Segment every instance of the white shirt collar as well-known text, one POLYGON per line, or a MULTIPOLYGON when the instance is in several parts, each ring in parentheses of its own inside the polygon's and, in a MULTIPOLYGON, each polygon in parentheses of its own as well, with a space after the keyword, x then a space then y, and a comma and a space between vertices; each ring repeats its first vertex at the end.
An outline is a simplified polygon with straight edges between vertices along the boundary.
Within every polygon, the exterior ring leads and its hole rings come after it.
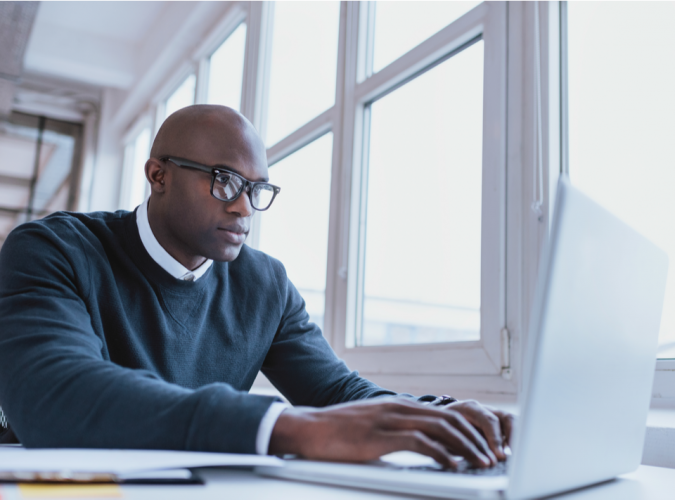
POLYGON ((187 281, 195 281, 204 275, 214 262, 210 259, 206 260, 201 266, 192 271, 186 268, 170 255, 160 244, 154 235, 150 226, 147 211, 149 198, 137 208, 137 224, 141 240, 146 250, 155 262, 161 266, 166 271, 175 278, 187 281))

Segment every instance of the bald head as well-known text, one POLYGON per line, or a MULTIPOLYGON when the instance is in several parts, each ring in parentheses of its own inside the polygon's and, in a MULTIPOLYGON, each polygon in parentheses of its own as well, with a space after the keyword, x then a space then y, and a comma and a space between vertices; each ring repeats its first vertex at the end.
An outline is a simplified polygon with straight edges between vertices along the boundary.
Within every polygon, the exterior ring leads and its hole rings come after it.
POLYGON ((146 176, 151 185, 151 193, 148 215, 152 231, 159 242, 173 257, 189 269, 194 269, 206 260, 231 261, 237 257, 248 233, 253 210, 248 193, 231 202, 224 202, 211 196, 212 173, 181 167, 164 158, 171 157, 183 159, 220 170, 230 170, 251 181, 266 181, 268 177, 266 151, 263 143, 252 124, 238 112, 225 106, 209 105, 194 105, 182 109, 169 116, 161 127, 153 144, 150 158, 145 166, 146 176))
POLYGON ((265 157, 265 147, 253 125, 242 115, 236 111, 228 107, 217 105, 193 105, 181 109, 175 112, 167 118, 161 127, 156 137, 151 150, 151 157, 158 158, 166 156, 176 156, 199 161, 196 156, 217 144, 239 154, 250 154, 265 157))

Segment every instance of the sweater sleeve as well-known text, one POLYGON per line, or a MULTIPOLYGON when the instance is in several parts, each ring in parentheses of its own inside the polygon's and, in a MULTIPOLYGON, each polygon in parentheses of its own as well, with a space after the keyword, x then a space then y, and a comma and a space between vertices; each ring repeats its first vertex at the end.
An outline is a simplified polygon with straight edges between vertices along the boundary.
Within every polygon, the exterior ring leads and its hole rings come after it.
POLYGON ((9 235, 0 253, 0 403, 15 433, 24 445, 30 447, 84 447, 191 450, 242 453, 255 453, 257 432, 261 420, 275 398, 247 394, 222 383, 215 383, 193 390, 163 381, 151 372, 126 368, 104 359, 102 353, 103 340, 93 330, 85 299, 88 293, 89 271, 78 234, 67 222, 45 224, 34 222, 20 226, 9 235))
POLYGON ((324 337, 318 326, 310 321, 304 301, 295 287, 288 278, 282 264, 275 260, 271 260, 275 268, 275 276, 281 292, 283 308, 282 318, 275 337, 263 365, 262 371, 269 380, 293 404, 320 407, 356 400, 397 394, 395 392, 384 389, 358 375, 357 371, 351 371, 343 361, 339 359, 324 337))

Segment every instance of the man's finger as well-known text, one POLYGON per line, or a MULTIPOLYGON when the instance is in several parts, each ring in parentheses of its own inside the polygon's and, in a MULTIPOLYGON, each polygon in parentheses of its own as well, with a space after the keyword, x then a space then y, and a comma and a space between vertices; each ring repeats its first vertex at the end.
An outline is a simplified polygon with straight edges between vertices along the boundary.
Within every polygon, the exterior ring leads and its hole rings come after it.
MULTIPOLYGON (((443 408, 424 406, 419 404, 406 401, 402 401, 403 405, 398 402, 393 402, 392 411, 406 415, 416 415, 437 418, 442 418, 447 421, 450 425, 457 428, 489 461, 488 465, 495 465, 499 456, 502 461, 505 456, 502 451, 500 456, 490 444, 476 429, 477 428, 485 434, 483 430, 470 419, 464 411, 460 412, 449 411, 443 408)), ((501 430, 497 420, 498 436, 501 436, 501 430)), ((476 466, 480 466, 479 463, 475 463, 476 466)))
POLYGON ((505 460, 506 458, 503 447, 504 436, 502 430, 500 419, 490 410, 476 402, 468 401, 469 402, 455 403, 450 405, 446 408, 459 412, 476 428, 480 431, 487 441, 489 447, 499 460, 505 460))
MULTIPOLYGON (((383 423, 386 428, 413 431, 420 431, 433 440, 437 442, 452 453, 466 458, 468 462, 477 467, 488 467, 493 463, 488 455, 490 451, 484 452, 459 430, 448 423, 443 414, 438 414, 433 416, 413 415, 392 415, 383 423)), ((485 450, 488 446, 483 440, 485 450)), ((477 437, 482 440, 482 436, 477 437)))
POLYGON ((416 452, 431 457, 443 467, 457 470, 457 463, 447 451, 444 446, 426 436, 423 432, 414 430, 407 430, 405 431, 392 431, 384 433, 387 440, 387 447, 390 448, 390 452, 403 450, 416 452))
POLYGON ((508 445, 509 446, 511 445, 511 441, 513 430, 515 417, 512 414, 498 410, 492 410, 498 416, 504 437, 504 446, 508 445))
POLYGON ((471 441, 489 460, 491 465, 496 465, 498 458, 489 443, 477 429, 473 426, 471 422, 464 417, 461 413, 450 410, 446 410, 441 412, 444 419, 450 423, 454 427, 461 431, 465 437, 471 441))

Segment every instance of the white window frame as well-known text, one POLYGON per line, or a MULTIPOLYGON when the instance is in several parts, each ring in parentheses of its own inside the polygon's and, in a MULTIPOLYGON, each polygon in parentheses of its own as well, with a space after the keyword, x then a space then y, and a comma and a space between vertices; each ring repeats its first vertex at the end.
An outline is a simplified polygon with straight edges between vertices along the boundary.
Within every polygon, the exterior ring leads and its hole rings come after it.
MULTIPOLYGON (((481 5, 372 76, 366 75, 364 61, 368 6, 366 2, 341 2, 335 105, 266 150, 270 166, 332 130, 333 147, 326 286, 325 337, 350 367, 385 387, 415 393, 451 393, 460 397, 515 400, 521 377, 522 349, 527 341, 527 325, 538 272, 540 250, 547 236, 557 180, 566 163, 565 129, 564 32, 560 29, 565 9, 557 2, 492 2, 481 5), (354 209, 361 161, 363 105, 390 85, 413 74, 460 43, 485 27, 485 73, 498 76, 486 78, 484 122, 493 124, 483 157, 497 165, 494 177, 484 178, 484 195, 488 185, 498 192, 490 200, 502 207, 500 219, 482 227, 482 242, 497 241, 501 260, 489 267, 483 258, 481 274, 499 284, 489 290, 499 298, 481 298, 482 304, 498 303, 494 317, 483 323, 482 342, 403 346, 345 348, 354 305, 354 269, 358 212, 354 209), (533 186, 537 181, 535 76, 540 80, 543 165, 542 217, 538 217, 531 209, 533 186), (535 65, 535 12, 539 13, 539 37, 540 65, 535 65), (490 20, 489 11, 502 11, 499 23, 490 20), (491 41, 500 40, 500 51, 490 49, 491 41)), ((233 2, 223 17, 186 62, 173 71, 150 105, 156 107, 157 125, 163 121, 161 104, 191 71, 197 73, 196 102, 204 102, 207 93, 205 60, 242 21, 247 27, 241 112, 265 135, 273 2, 233 2)), ((652 402, 675 401, 675 360, 657 360, 652 402)), ((248 245, 257 246, 255 219, 248 245)), ((486 281, 482 282, 482 294, 487 293, 486 281)))
MULTIPOLYGON (((365 78, 365 32, 369 7, 367 2, 343 2, 341 6, 336 93, 335 105, 267 149, 268 161, 271 166, 329 131, 333 132, 333 155, 324 334, 338 354, 353 368, 377 382, 397 390, 466 393, 489 393, 514 397, 517 391, 517 380, 512 378, 510 349, 513 341, 507 330, 506 278, 506 151, 507 7, 505 3, 483 3, 377 73, 365 78), (362 119, 364 106, 388 88, 404 81, 482 33, 485 44, 485 77, 484 128, 489 131, 489 139, 484 142, 483 213, 490 214, 488 223, 482 226, 483 246, 481 300, 491 311, 482 318, 482 337, 480 341, 423 345, 346 348, 346 335, 353 334, 348 325, 353 324, 355 297, 355 250, 358 246, 357 199, 362 142, 362 119)), ((258 130, 264 133, 269 65, 270 21, 273 16, 274 3, 251 4, 246 65, 254 68, 255 88, 245 89, 251 94, 255 93, 254 110, 248 109, 258 130), (256 57, 250 57, 254 52, 250 43, 257 44, 256 57)), ((257 232, 252 228, 249 245, 258 246, 257 232)))
POLYGON ((341 219, 348 221, 339 232, 333 231, 329 248, 339 255, 329 256, 332 274, 336 275, 332 324, 327 322, 326 334, 332 336, 334 349, 347 363, 369 377, 425 375, 457 376, 474 375, 499 375, 502 370, 501 330, 505 327, 504 238, 506 115, 506 7, 499 3, 482 3, 375 74, 366 77, 364 62, 370 49, 364 41, 364 24, 370 24, 368 2, 357 5, 350 4, 347 32, 361 32, 360 43, 352 43, 345 53, 345 114, 350 116, 343 121, 343 155, 341 167, 351 184, 344 186, 338 209, 341 219), (368 105, 380 96, 482 34, 485 52, 484 79, 482 215, 481 302, 481 337, 479 341, 397 346, 347 347, 348 336, 355 336, 357 308, 359 237, 364 222, 360 211, 362 193, 361 182, 364 160, 364 114, 368 105))
MULTIPOLYGON (((208 97, 208 86, 210 70, 210 59, 214 52, 219 49, 242 23, 247 24, 247 10, 242 4, 235 4, 227 14, 209 34, 204 39, 193 55, 197 69, 196 73, 195 104, 206 104, 208 97)), ((240 106, 240 110, 243 102, 243 91, 240 106)), ((247 55, 245 48, 244 60, 246 61, 247 55)), ((242 91, 244 89, 242 81, 242 91)))

